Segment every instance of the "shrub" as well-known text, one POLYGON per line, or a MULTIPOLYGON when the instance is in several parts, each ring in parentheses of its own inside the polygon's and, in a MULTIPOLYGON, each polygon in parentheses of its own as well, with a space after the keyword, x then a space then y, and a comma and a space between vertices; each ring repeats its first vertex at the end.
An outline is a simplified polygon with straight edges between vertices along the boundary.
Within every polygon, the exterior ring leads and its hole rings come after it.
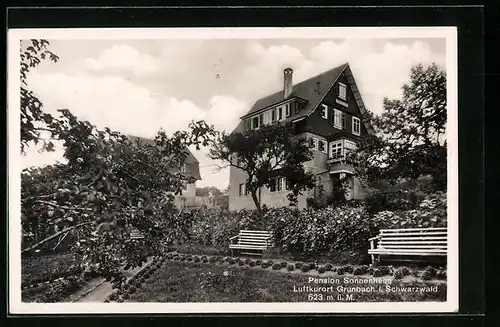
POLYGON ((250 266, 253 267, 256 265, 255 261, 253 260, 252 259, 249 263, 250 266))
POLYGON ((354 270, 352 266, 348 265, 343 268, 344 270, 344 272, 352 274, 354 270))
POLYGON ((130 297, 128 293, 124 293, 122 296, 123 299, 128 299, 130 297))
POLYGON ((192 257, 188 257, 187 260, 188 261, 193 261, 193 258, 192 257))
POLYGON ((274 261, 272 260, 268 260, 267 263, 270 267, 271 266, 274 264, 274 261))
POLYGON ((309 268, 310 266, 306 264, 305 264, 303 265, 302 265, 300 269, 301 269, 302 272, 307 272, 311 269, 309 268))
POLYGON ((282 268, 286 268, 288 264, 287 263, 286 261, 282 261, 280 264, 282 268))
POLYGON ((434 268, 430 266, 428 266, 423 272, 421 277, 425 280, 429 280, 436 277, 437 273, 437 270, 434 268))
POLYGON ((367 273, 368 271, 368 267, 366 266, 359 266, 361 267, 357 267, 353 270, 353 274, 356 275, 362 275, 367 273))
POLYGON ((231 265, 235 264, 235 260, 233 258, 229 258, 228 261, 229 264, 231 265))
POLYGON ((129 290, 127 291, 131 294, 135 293, 136 289, 134 286, 131 286, 129 290))
POLYGON ((390 267, 385 266, 381 266, 379 267, 374 269, 373 274, 374 277, 379 277, 392 274, 391 273, 391 271, 390 267))
POLYGON ((317 268, 317 267, 316 263, 313 262, 308 264, 309 265, 309 269, 312 270, 317 268))
POLYGON ((114 292, 110 294, 109 298, 111 301, 115 301, 118 297, 118 296, 116 292, 114 292))
POLYGON ((250 258, 246 258, 245 260, 245 264, 249 264, 251 260, 250 258))
POLYGON ((395 279, 402 279, 404 277, 404 273, 402 269, 400 268, 396 269, 393 273, 394 280, 395 279))
POLYGON ((265 269, 269 267, 268 263, 266 262, 262 262, 261 267, 265 269))
POLYGON ((141 283, 140 282, 136 282, 135 285, 136 288, 141 288, 141 283))
POLYGON ((261 265, 262 261, 261 259, 257 259, 255 262, 256 265, 261 265))
POLYGON ((239 260, 238 263, 239 266, 244 266, 245 265, 245 261, 243 260, 239 260))
POLYGON ((447 278, 447 274, 446 270, 442 269, 438 270, 436 274, 436 278, 441 279, 445 279, 447 278))
POLYGON ((292 264, 288 264, 286 268, 287 268, 288 271, 293 271, 294 269, 294 265, 292 264))
POLYGON ((200 259, 197 255, 194 259, 194 262, 200 262, 200 259))
POLYGON ((338 275, 343 275, 345 271, 344 272, 344 267, 338 267, 336 271, 338 275))
POLYGON ((281 264, 277 263, 276 263, 272 265, 272 269, 275 270, 280 270, 282 268, 281 264))
POLYGON ((301 269, 301 268, 303 264, 302 262, 296 262, 295 265, 296 270, 297 269, 301 269))
POLYGON ((327 263, 324 267, 326 271, 332 271, 333 266, 331 265, 333 264, 327 263))
POLYGON ((321 274, 325 272, 326 270, 324 266, 320 266, 318 269, 318 272, 321 274))

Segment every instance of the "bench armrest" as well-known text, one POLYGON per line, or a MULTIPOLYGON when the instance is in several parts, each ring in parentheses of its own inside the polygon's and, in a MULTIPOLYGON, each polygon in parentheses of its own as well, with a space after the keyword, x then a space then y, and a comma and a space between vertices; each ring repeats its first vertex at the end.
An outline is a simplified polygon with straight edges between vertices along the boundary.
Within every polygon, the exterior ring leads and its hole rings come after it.
POLYGON ((240 235, 236 235, 234 236, 229 238, 231 244, 233 241, 233 240, 237 239, 239 236, 240 235))
POLYGON ((375 249, 376 243, 376 242, 380 237, 381 236, 377 236, 375 237, 369 238, 370 248, 371 249, 375 249))

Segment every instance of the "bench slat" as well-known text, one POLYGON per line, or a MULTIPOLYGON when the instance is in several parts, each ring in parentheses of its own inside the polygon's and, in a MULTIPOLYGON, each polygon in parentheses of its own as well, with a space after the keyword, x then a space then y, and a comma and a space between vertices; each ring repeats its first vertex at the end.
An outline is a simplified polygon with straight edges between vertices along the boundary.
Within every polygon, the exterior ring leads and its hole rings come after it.
POLYGON ((251 246, 245 245, 233 244, 228 247, 230 248, 234 248, 251 249, 267 249, 267 247, 265 246, 251 246))
POLYGON ((408 233, 394 232, 396 233, 380 233, 380 236, 386 237, 389 236, 397 236, 408 237, 427 236, 445 236, 448 234, 445 232, 422 232, 414 233, 416 232, 408 233))
POLYGON ((428 253, 435 252, 439 252, 443 253, 448 251, 445 249, 391 249, 379 248, 377 249, 372 249, 368 251, 374 252, 372 251, 388 252, 392 252, 396 253, 401 252, 424 252, 428 253))
POLYGON ((242 233, 246 233, 259 234, 271 234, 274 232, 268 231, 263 231, 247 230, 241 230, 238 232, 242 233))
POLYGON ((400 249, 414 248, 417 249, 446 249, 447 247, 447 245, 441 245, 437 246, 427 245, 380 245, 379 249, 380 248, 400 249))
POLYGON ((382 241, 378 244, 402 244, 400 245, 409 244, 447 244, 447 241, 438 240, 436 241, 431 241, 427 240, 425 241, 382 241))
POLYGON ((431 228, 411 228, 393 229, 381 229, 379 230, 382 234, 382 232, 401 231, 439 231, 448 230, 448 228, 446 227, 435 227, 431 228))
POLYGON ((429 242, 436 241, 447 241, 447 237, 415 237, 411 238, 395 237, 391 238, 387 237, 380 237, 379 240, 382 241, 407 241, 411 242, 416 241, 431 241, 429 242))
POLYGON ((237 235, 241 238, 246 238, 263 239, 268 239, 273 237, 271 236, 258 236, 243 234, 242 234, 237 235))

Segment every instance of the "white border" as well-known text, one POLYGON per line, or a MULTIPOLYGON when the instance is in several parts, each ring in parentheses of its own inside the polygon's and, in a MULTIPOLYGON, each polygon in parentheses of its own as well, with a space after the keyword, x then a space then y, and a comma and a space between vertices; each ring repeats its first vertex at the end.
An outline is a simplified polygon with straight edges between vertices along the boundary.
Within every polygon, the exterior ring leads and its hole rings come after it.
POLYGON ((112 29, 12 29, 8 31, 8 142, 9 224, 9 273, 10 277, 9 290, 9 314, 49 314, 122 313, 365 313, 388 312, 410 313, 425 312, 458 312, 458 123, 457 100, 457 27, 394 27, 302 28, 150 28, 138 29, 134 28, 112 29), (21 303, 21 275, 20 252, 21 247, 20 208, 20 132, 19 73, 20 69, 19 54, 19 40, 28 38, 61 39, 227 39, 235 38, 244 39, 269 39, 273 38, 290 39, 306 38, 331 39, 400 38, 446 38, 447 101, 448 105, 447 133, 448 149, 448 226, 449 230, 447 300, 446 302, 391 303, 243 303, 49 303, 21 303))

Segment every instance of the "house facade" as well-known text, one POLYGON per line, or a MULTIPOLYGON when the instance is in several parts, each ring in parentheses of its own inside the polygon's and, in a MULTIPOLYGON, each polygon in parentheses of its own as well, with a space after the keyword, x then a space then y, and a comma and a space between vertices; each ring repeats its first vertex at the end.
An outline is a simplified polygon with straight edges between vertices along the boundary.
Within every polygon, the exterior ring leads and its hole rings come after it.
MULTIPOLYGON (((283 121, 292 122, 297 137, 306 137, 313 153, 312 159, 304 164, 305 169, 312 172, 315 177, 315 187, 299 196, 297 205, 300 209, 306 207, 308 198, 319 200, 333 195, 334 187, 343 178, 349 184, 346 195, 347 199, 362 199, 365 195, 363 189, 355 175, 353 167, 345 160, 347 151, 355 149, 364 136, 374 133, 373 129, 366 119, 367 112, 348 63, 293 85, 293 69, 285 68, 283 75, 284 86, 282 90, 258 100, 240 121, 234 132, 243 132, 258 128, 263 125, 283 121)), ((250 209, 255 208, 252 198, 246 189, 246 174, 243 170, 230 166, 229 205, 230 210, 250 209)), ((288 196, 289 192, 285 178, 277 176, 272 187, 262 187, 259 191, 260 203, 269 207, 289 206, 288 196)))
MULTIPOLYGON (((199 162, 190 150, 186 147, 187 155, 184 164, 181 169, 181 173, 188 177, 192 177, 194 181, 190 183, 186 183, 185 187, 180 195, 175 195, 174 202, 175 207, 179 210, 191 207, 196 206, 196 182, 202 179, 200 173, 199 162)), ((134 136, 129 136, 132 140, 141 142, 146 144, 155 145, 154 140, 146 138, 134 136)))

